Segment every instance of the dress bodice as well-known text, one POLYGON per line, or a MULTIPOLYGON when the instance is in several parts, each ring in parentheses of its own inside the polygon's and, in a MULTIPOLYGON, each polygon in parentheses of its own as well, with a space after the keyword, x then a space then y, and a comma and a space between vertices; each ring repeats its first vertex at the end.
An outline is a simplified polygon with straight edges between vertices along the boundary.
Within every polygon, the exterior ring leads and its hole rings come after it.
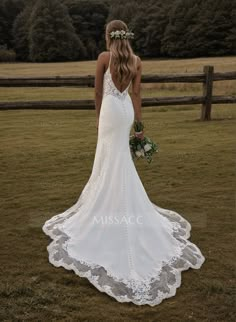
POLYGON ((103 89, 103 97, 107 96, 108 95, 112 95, 120 99, 125 99, 128 93, 129 88, 131 83, 131 80, 130 82, 126 89, 122 92, 119 91, 115 85, 112 79, 112 76, 110 71, 110 67, 112 52, 110 52, 109 66, 104 74, 103 89))

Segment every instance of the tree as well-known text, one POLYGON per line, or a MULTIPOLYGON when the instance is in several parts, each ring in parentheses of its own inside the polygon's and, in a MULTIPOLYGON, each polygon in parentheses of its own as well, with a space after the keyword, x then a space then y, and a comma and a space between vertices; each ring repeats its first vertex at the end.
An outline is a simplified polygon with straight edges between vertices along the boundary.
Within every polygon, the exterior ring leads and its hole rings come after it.
POLYGON ((134 16, 130 23, 130 25, 135 35, 133 41, 132 39, 133 47, 134 51, 138 53, 137 54, 141 56, 145 56, 146 51, 146 47, 147 35, 146 30, 145 30, 148 24, 148 18, 144 13, 146 9, 146 4, 143 4, 139 6, 139 8, 138 13, 134 16))
POLYGON ((204 30, 205 34, 204 44, 206 49, 206 54, 209 56, 219 56, 233 53, 233 43, 235 44, 236 39, 236 35, 233 31, 236 23, 234 19, 235 18, 236 6, 235 2, 228 0, 221 1, 219 0, 209 0, 205 4, 203 1, 203 18, 205 22, 205 26, 204 30))
POLYGON ((145 28, 146 38, 144 55, 148 57, 154 57, 161 56, 162 53, 161 48, 162 50, 163 37, 166 27, 169 22, 169 12, 172 5, 173 1, 164 2, 155 0, 153 4, 147 7, 146 13, 146 17, 149 17, 145 28))
POLYGON ((105 43, 104 28, 107 18, 109 12, 109 8, 107 4, 103 1, 96 0, 92 1, 83 0, 77 1, 71 0, 66 2, 69 12, 70 16, 71 16, 76 33, 80 38, 84 45, 87 51, 86 58, 95 59, 99 53, 101 51, 105 50, 105 43))
POLYGON ((7 30, 7 22, 4 10, 3 3, 0 3, 0 46, 6 46, 8 41, 8 36, 5 31, 7 30))
POLYGON ((162 40, 162 53, 169 56, 176 57, 193 57, 195 54, 195 42, 199 35, 199 34, 194 33, 194 27, 202 22, 198 20, 199 16, 199 5, 202 0, 177 0, 172 8, 169 13, 169 22, 165 30, 162 40))
POLYGON ((25 7, 25 8, 16 18, 13 25, 14 44, 14 48, 16 52, 16 56, 17 60, 25 61, 29 60, 29 39, 30 19, 33 6, 34 5, 30 4, 25 7))
POLYGON ((80 39, 76 34, 66 7, 60 0, 38 0, 33 9, 30 20, 29 41, 29 55, 31 60, 37 62, 62 61, 81 59, 85 54, 85 49, 80 39))
POLYGON ((64 61, 80 59, 96 59, 100 51, 106 50, 105 35, 105 24, 114 19, 120 19, 126 22, 129 28, 135 33, 135 37, 131 41, 132 47, 137 54, 143 57, 156 57, 160 56, 179 57, 219 56, 236 54, 236 2, 231 0, 169 0, 165 2, 161 0, 108 0, 0 0, 0 46, 7 49, 15 48, 18 60, 49 61, 64 61))
POLYGON ((233 53, 233 42, 235 45, 235 21, 233 18, 235 3, 230 0, 220 1, 222 0, 176 0, 175 5, 169 14, 170 20, 166 28, 163 38, 163 43, 162 50, 163 54, 174 57, 186 57, 209 56, 219 56, 233 53))
POLYGON ((24 4, 23 0, 1 0, 0 5, 0 45, 6 45, 9 49, 13 47, 13 41, 12 26, 17 15, 23 10, 24 4))
POLYGON ((227 35, 225 40, 226 42, 227 47, 229 50, 230 54, 236 54, 236 5, 235 3, 231 11, 230 16, 231 19, 230 19, 232 23, 231 22, 231 27, 228 34, 227 35))

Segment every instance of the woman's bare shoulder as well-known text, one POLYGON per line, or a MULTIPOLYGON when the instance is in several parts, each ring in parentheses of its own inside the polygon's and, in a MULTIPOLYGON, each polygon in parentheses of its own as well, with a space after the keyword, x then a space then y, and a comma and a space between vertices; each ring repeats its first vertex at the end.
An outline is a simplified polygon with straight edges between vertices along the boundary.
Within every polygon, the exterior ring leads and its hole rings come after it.
POLYGON ((104 51, 100 53, 99 52, 98 59, 104 59, 105 57, 105 59, 109 56, 110 52, 108 51, 104 51))
POLYGON ((135 55, 136 61, 137 63, 137 67, 140 67, 142 62, 140 57, 137 55, 135 55))

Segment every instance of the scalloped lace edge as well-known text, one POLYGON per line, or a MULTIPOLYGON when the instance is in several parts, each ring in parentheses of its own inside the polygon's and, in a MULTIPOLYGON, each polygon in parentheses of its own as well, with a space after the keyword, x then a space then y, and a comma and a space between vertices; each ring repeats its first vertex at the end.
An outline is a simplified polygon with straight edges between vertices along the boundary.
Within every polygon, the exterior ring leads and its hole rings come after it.
MULTIPOLYGON (((100 292, 104 292, 115 299, 119 302, 131 302, 137 305, 142 305, 146 304, 150 306, 154 306, 161 303, 165 299, 175 296, 177 288, 179 288, 181 284, 181 273, 191 268, 195 269, 199 269, 205 261, 205 258, 195 244, 187 240, 190 236, 191 227, 190 223, 181 216, 177 212, 159 207, 153 203, 152 203, 155 209, 161 210, 170 214, 174 214, 175 216, 179 217, 181 221, 185 223, 184 233, 181 237, 187 244, 183 244, 179 241, 180 248, 176 248, 176 255, 163 264, 170 265, 182 255, 183 249, 185 246, 194 244, 198 251, 199 259, 195 265, 193 265, 189 262, 185 261, 184 266, 176 268, 172 267, 174 271, 176 282, 172 285, 168 284, 169 292, 165 293, 158 290, 157 297, 152 301, 140 298, 136 299, 134 298, 130 299, 125 295, 117 296, 111 291, 110 286, 105 286, 107 285, 100 286, 97 281, 96 275, 92 275, 91 270, 85 272, 76 268, 74 264, 66 264, 63 260, 57 261, 52 258, 55 253, 54 249, 56 245, 56 241, 62 237, 62 235, 55 235, 52 230, 56 228, 58 233, 60 224, 56 224, 51 230, 47 229, 47 223, 51 224, 60 218, 64 218, 69 213, 69 209, 73 211, 75 205, 70 208, 62 214, 57 215, 46 221, 42 228, 43 232, 54 240, 46 247, 49 254, 49 262, 56 267, 63 267, 68 270, 72 270, 78 276, 87 278, 100 292)), ((90 269, 102 267, 106 270, 106 275, 112 277, 113 281, 125 283, 127 287, 137 288, 144 283, 146 286, 150 285, 151 280, 158 278, 160 275, 161 269, 159 272, 147 277, 145 280, 139 281, 135 280, 127 281, 126 279, 122 279, 116 276, 108 269, 100 265, 95 264, 86 260, 76 258, 76 261, 89 267, 90 269)), ((183 229, 179 223, 175 221, 176 222, 171 222, 173 227, 172 235, 174 238, 174 233, 177 233, 179 229, 183 229)), ((62 244, 62 248, 66 251, 66 250, 62 244)), ((71 258, 68 253, 67 254, 69 258, 71 258)), ((163 216, 168 220, 168 217, 163 216)), ((66 233, 61 232, 66 236, 66 233)))

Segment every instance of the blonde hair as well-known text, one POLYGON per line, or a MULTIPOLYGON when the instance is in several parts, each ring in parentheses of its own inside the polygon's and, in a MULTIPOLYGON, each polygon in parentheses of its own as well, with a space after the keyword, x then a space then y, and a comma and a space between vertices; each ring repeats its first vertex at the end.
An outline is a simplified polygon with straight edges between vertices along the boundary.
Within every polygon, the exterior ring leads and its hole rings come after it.
POLYGON ((112 54, 112 58, 114 66, 114 72, 117 78, 120 83, 125 79, 133 78, 137 74, 136 65, 136 61, 134 53, 130 44, 129 39, 114 39, 110 38, 110 32, 118 30, 123 30, 127 31, 129 30, 126 24, 121 20, 113 20, 106 24, 106 29, 107 49, 109 49, 112 54))

